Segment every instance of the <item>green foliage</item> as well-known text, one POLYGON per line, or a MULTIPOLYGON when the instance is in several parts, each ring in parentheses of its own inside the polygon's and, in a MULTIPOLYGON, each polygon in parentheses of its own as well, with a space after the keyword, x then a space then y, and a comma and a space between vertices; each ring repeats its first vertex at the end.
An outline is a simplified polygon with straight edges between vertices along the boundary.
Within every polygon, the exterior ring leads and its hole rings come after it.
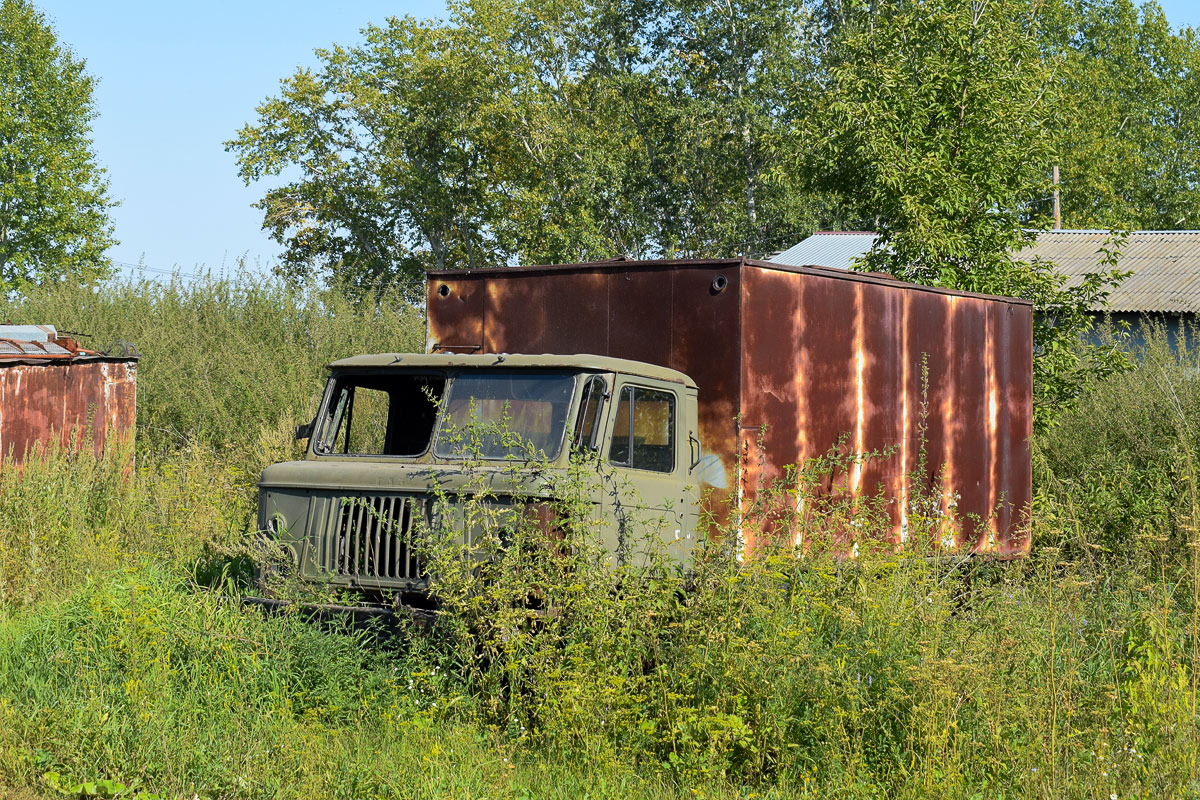
POLYGON ((1062 164, 1068 223, 1110 227, 1178 227, 1189 219, 1194 174, 1195 38, 1191 31, 1172 32, 1156 3, 1138 9, 1128 0, 1037 2, 1030 0, 860 3, 775 2, 704 5, 687 0, 530 4, 517 0, 469 0, 452 5, 448 22, 396 19, 364 29, 364 44, 318 51, 321 69, 297 71, 228 145, 247 183, 299 169, 299 177, 263 196, 264 226, 286 249, 284 272, 294 278, 325 271, 351 280, 410 279, 424 268, 580 261, 615 255, 764 255, 819 225, 857 225, 880 229, 892 255, 871 261, 920 282, 1015 294, 1053 304, 1058 287, 1040 270, 1012 258, 1047 214, 1050 166, 1062 164))
POLYGON ((495 221, 496 187, 488 183, 489 172, 503 165, 504 157, 491 146, 492 118, 504 113, 501 103, 510 70, 491 61, 496 54, 485 39, 468 46, 471 30, 393 18, 383 27, 367 27, 362 47, 319 50, 320 73, 302 70, 283 82, 282 95, 259 106, 260 124, 245 127, 228 146, 238 153, 242 177, 248 182, 298 166, 301 178, 268 192, 259 205, 264 211, 264 227, 286 247, 283 270, 296 279, 322 268, 355 285, 418 276, 428 267, 497 264, 488 228, 495 221))
POLYGON ((111 266, 104 252, 114 242, 108 212, 114 204, 108 197, 104 170, 97 165, 91 139, 93 78, 84 71, 84 62, 58 43, 53 29, 28 0, 4 0, 0 5, 0 291, 23 290, 32 284, 70 279, 90 281, 108 274, 111 266))
POLYGON ((396 19, 364 29, 364 44, 318 51, 319 71, 302 70, 284 81, 281 94, 258 106, 259 119, 227 143, 247 183, 298 168, 299 178, 265 193, 264 226, 286 249, 283 272, 295 280, 321 271, 351 280, 411 279, 423 269, 588 260, 622 255, 761 254, 789 243, 814 224, 812 199, 797 190, 799 178, 787 169, 799 144, 789 133, 788 89, 804 67, 803 9, 787 4, 740 4, 714 9, 692 3, 526 3, 521 0, 477 0, 453 5, 448 23, 396 19))
MULTIPOLYGON (((248 490, 256 473, 242 469, 242 465, 219 459, 209 448, 191 448, 147 462, 135 463, 130 447, 122 445, 102 459, 76 458, 59 450, 36 454, 31 464, 20 471, 6 467, 0 474, 0 603, 9 608, 31 605, 67 592, 90 576, 112 572, 147 559, 159 562, 169 557, 173 568, 183 570, 200 557, 205 545, 229 549, 239 545, 254 514, 253 496, 248 490)), ((283 455, 281 443, 264 457, 283 455)))
POLYGON ((656 45, 661 51, 669 102, 681 119, 671 121, 680 127, 664 145, 681 182, 695 188, 686 196, 684 250, 693 255, 762 255, 795 242, 801 231, 817 226, 820 201, 806 190, 806 176, 792 167, 804 139, 794 136, 795 125, 809 113, 794 101, 812 79, 812 64, 820 48, 805 35, 810 16, 809 5, 785 0, 715 4, 688 0, 660 4, 663 19, 656 45))
POLYGON ((1124 569, 1182 557, 1193 544, 1200 519, 1196 455, 1200 450, 1200 356, 1194 327, 1186 326, 1171 335, 1163 327, 1151 327, 1137 352, 1138 363, 1135 369, 1091 383, 1077 407, 1062 418, 1061 426, 1039 441, 1035 454, 1043 481, 1040 490, 1048 511, 1067 514, 1079 524, 1057 543, 1075 558, 1094 557, 1124 569))
POLYGON ((48 786, 59 794, 79 798, 97 797, 130 798, 130 800, 164 800, 163 796, 150 792, 140 792, 117 781, 106 779, 91 781, 85 781, 73 784, 66 782, 59 772, 51 771, 44 774, 43 778, 48 786))
POLYGON ((1012 275, 1012 254, 1025 242, 1023 227, 1040 228, 1049 212, 1050 167, 1060 165, 1065 227, 1129 229, 1195 228, 1198 149, 1196 110, 1200 104, 1200 44, 1193 29, 1172 30, 1158 3, 1012 0, 983 3, 958 0, 930 3, 889 1, 885 17, 873 5, 828 3, 819 37, 829 45, 820 63, 821 79, 811 95, 798 98, 816 109, 804 117, 806 133, 817 146, 805 167, 845 205, 847 215, 883 232, 895 257, 876 260, 915 280, 982 291, 1014 292, 1022 283, 1012 275))
POLYGON ((161 573, 143 572, 82 589, 75 599, 43 608, 38 616, 3 619, 0 649, 0 786, 52 796, 57 786, 120 784, 169 797, 327 797, 334 798, 541 797, 551 785, 564 795, 609 798, 675 796, 667 785, 609 765, 554 763, 518 757, 505 737, 479 727, 442 719, 422 690, 424 677, 399 656, 379 651, 359 632, 319 629, 293 616, 265 618, 211 596, 182 593, 161 573), (57 782, 45 779, 46 772, 62 776, 57 782))
POLYGON ((884 246, 866 262, 920 283, 994 293, 1016 287, 1012 253, 1026 241, 1021 228, 1022 200, 1040 179, 1050 155, 1048 137, 1041 131, 1053 100, 1045 95, 1050 73, 1039 57, 1037 5, 1025 0, 1004 0, 985 4, 948 0, 932 2, 891 2, 885 25, 869 9, 855 7, 827 33, 830 43, 816 113, 807 118, 815 148, 813 169, 857 218, 874 219, 884 246))
POLYGON ((1136 5, 1130 0, 1090 2, 1069 0, 1047 4, 1046 47, 1053 55, 1061 88, 1049 121, 1062 174, 1062 206, 1064 226, 1077 228, 1180 229, 1200 227, 1200 201, 1195 190, 1200 174, 1200 127, 1196 112, 1200 105, 1200 43, 1194 29, 1173 30, 1158 2, 1136 5))

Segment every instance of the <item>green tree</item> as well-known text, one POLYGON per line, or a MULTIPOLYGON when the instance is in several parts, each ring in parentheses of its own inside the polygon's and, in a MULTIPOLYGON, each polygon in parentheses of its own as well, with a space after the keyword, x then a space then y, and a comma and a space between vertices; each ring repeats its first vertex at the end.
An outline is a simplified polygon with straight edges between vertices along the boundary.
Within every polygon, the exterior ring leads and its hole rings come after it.
POLYGON ((1064 226, 1083 228, 1172 229, 1200 227, 1200 45, 1194 29, 1173 30, 1157 2, 1136 6, 1129 0, 1069 0, 1048 10, 1047 49, 1058 62, 1057 76, 1062 86, 1051 118, 1062 179, 1061 191, 1064 226))
POLYGON ((315 73, 302 69, 283 83, 281 95, 258 106, 259 119, 227 143, 247 183, 294 171, 298 178, 267 191, 259 206, 264 212, 264 227, 285 247, 283 272, 299 281, 318 273, 359 284, 379 280, 415 281, 426 268, 495 266, 514 262, 567 261, 658 253, 664 224, 663 204, 654 202, 650 165, 663 149, 649 139, 660 134, 628 123, 633 114, 656 120, 664 105, 638 44, 639 24, 624 25, 632 40, 623 42, 606 23, 638 18, 575 0, 530 4, 514 0, 475 0, 452 6, 449 23, 397 19, 365 29, 363 45, 317 51, 322 65, 315 73))
POLYGON ((1023 226, 1030 191, 1045 182, 1046 168, 1051 162, 1051 141, 1044 131, 1053 100, 1046 94, 1051 72, 1040 57, 1036 6, 1025 0, 895 0, 886 14, 853 13, 825 33, 830 42, 817 95, 803 100, 816 106, 805 133, 817 146, 807 167, 823 187, 835 192, 847 209, 879 231, 885 245, 870 257, 870 264, 917 282, 983 292, 1013 289, 1014 254, 1027 239, 1023 226))
POLYGON ((453 5, 448 23, 395 20, 365 29, 363 45, 319 51, 319 69, 299 71, 283 83, 281 94, 259 105, 259 118, 228 143, 246 183, 294 173, 296 178, 267 191, 261 203, 265 228, 285 247, 283 271, 299 281, 319 272, 357 283, 392 278, 415 279, 424 268, 591 260, 623 255, 638 257, 761 254, 789 242, 815 224, 800 176, 788 169, 800 144, 793 139, 787 92, 812 59, 799 27, 806 13, 782 0, 763 5, 740 2, 716 10, 691 0, 471 0, 453 5))
POLYGON ((512 140, 514 156, 508 175, 496 175, 512 186, 500 229, 514 260, 523 263, 571 262, 607 258, 618 255, 647 256, 662 252, 658 244, 673 220, 657 171, 668 135, 660 120, 672 110, 661 89, 660 70, 645 37, 654 12, 644 0, 607 0, 594 4, 581 0, 533 3, 475 0, 462 9, 463 20, 481 35, 502 20, 515 71, 509 117, 503 121, 504 135, 512 140))
MULTIPOLYGON (((802 142, 791 136, 794 109, 786 98, 811 71, 814 51, 802 30, 808 12, 790 0, 709 4, 689 0, 561 0, 555 3, 516 3, 513 31, 531 70, 529 90, 523 94, 519 109, 540 109, 542 124, 513 126, 513 134, 523 138, 532 131, 540 146, 531 149, 541 172, 522 183, 530 200, 521 218, 541 223, 577 245, 570 252, 601 258, 621 253, 637 257, 763 255, 816 226, 815 202, 803 189, 803 177, 790 169, 802 142), (562 197, 576 200, 569 209, 560 202, 562 197)), ((555 257, 558 252, 534 232, 536 223, 518 233, 520 261, 575 260, 582 256, 555 257)))
POLYGON ((299 281, 321 271, 356 286, 419 275, 426 268, 504 264, 493 234, 501 196, 492 171, 507 158, 494 134, 511 69, 494 60, 505 55, 486 43, 465 41, 470 34, 465 28, 393 18, 384 27, 368 26, 362 46, 316 51, 321 63, 317 72, 302 69, 282 82, 281 95, 258 106, 259 122, 245 127, 225 146, 237 155, 241 175, 247 183, 289 171, 297 174, 293 180, 268 190, 258 205, 264 212, 264 227, 284 248, 281 272, 299 281))
POLYGON ((1049 122, 1057 107, 1051 60, 1045 57, 1040 3, 1035 0, 893 0, 883 15, 852 2, 825 8, 827 52, 807 134, 817 145, 809 170, 822 187, 837 194, 847 210, 881 232, 880 246, 865 259, 865 269, 883 270, 916 283, 1032 299, 1035 304, 1035 382, 1040 426, 1077 393, 1082 376, 1118 367, 1113 358, 1077 346, 1088 321, 1087 306, 1105 296, 1118 276, 1110 273, 1068 290, 1050 264, 1023 262, 1017 254, 1033 235, 1029 228, 1047 223, 1030 200, 1047 195, 1046 179, 1054 154, 1049 122))
POLYGON ((90 280, 109 274, 112 264, 102 253, 115 242, 108 211, 115 205, 108 197, 104 170, 97 165, 91 139, 93 78, 86 73, 84 62, 58 43, 54 30, 27 0, 1 0, 0 5, 0 289, 19 290, 31 284, 71 277, 90 280))
POLYGON ((663 7, 665 27, 660 42, 673 101, 687 121, 677 127, 675 161, 687 193, 680 245, 688 255, 746 255, 758 257, 793 244, 800 234, 817 227, 816 197, 804 190, 804 174, 793 168, 807 140, 792 133, 809 109, 792 102, 812 79, 818 48, 805 34, 810 16, 809 9, 793 0, 732 0, 721 4, 698 0, 674 0, 663 7))

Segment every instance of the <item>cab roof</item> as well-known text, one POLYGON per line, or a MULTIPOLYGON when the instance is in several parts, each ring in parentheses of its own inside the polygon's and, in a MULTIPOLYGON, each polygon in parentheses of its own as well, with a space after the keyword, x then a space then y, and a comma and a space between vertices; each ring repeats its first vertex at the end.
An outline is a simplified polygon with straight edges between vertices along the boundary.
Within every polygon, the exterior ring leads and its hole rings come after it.
POLYGON ((615 372, 682 384, 695 389, 696 383, 686 374, 669 368, 638 361, 588 354, 559 355, 551 354, 531 355, 521 354, 443 354, 381 353, 340 359, 329 364, 328 369, 441 369, 456 368, 479 369, 550 369, 598 372, 615 372))

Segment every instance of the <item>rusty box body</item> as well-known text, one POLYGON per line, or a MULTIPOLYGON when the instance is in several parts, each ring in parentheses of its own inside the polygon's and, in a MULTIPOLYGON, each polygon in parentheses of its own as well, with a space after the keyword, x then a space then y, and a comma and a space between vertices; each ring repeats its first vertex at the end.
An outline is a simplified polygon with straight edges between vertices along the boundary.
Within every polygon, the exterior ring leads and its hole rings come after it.
MULTIPOLYGON (((97 454, 113 437, 134 434, 137 358, 132 356, 111 356, 80 348, 74 340, 59 335, 47 325, 45 337, 4 338, 4 329, 0 326, 0 458, 23 461, 35 445, 45 447, 53 442, 76 448, 89 439, 97 454)), ((28 329, 34 326, 13 326, 28 329)))
POLYGON ((735 493, 744 505, 765 482, 785 475, 785 468, 825 454, 840 443, 850 454, 887 449, 890 457, 863 461, 840 478, 850 495, 883 493, 890 498, 896 539, 904 540, 910 476, 926 453, 926 484, 939 486, 943 511, 955 510, 964 521, 956 545, 1006 556, 1027 552, 1031 493, 1032 363, 1032 306, 1026 301, 978 295, 916 285, 874 275, 817 267, 790 267, 746 259, 613 262, 587 264, 428 273, 428 349, 448 352, 587 353, 644 361, 685 372, 699 384, 702 450, 718 459, 716 501, 735 493))

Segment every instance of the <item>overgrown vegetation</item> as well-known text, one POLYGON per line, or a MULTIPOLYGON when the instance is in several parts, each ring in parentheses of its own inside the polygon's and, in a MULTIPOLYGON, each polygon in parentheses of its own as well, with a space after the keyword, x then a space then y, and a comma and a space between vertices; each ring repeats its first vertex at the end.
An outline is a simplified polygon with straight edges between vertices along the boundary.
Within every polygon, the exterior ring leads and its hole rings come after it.
POLYGON ((136 278, 117 279, 98 288, 69 282, 46 284, 18 299, 0 297, 0 318, 19 324, 45 324, 48 320, 79 338, 85 347, 106 351, 132 343, 140 354, 138 399, 138 448, 169 451, 200 443, 246 455, 263 425, 285 427, 314 412, 316 395, 323 386, 324 366, 336 358, 363 352, 419 352, 424 350, 423 312, 398 292, 373 293, 367 302, 330 289, 300 289, 244 271, 233 277, 209 275, 191 284, 177 279, 166 283, 136 278))
MULTIPOLYGON (((0 471, 0 788, 20 797, 55 796, 91 780, 97 792, 189 797, 553 797, 557 796, 1144 797, 1191 796, 1200 790, 1197 484, 1193 467, 1200 427, 1199 351, 1174 358, 1158 340, 1141 368, 1091 384, 1078 407, 1036 442, 1037 488, 1033 556, 1020 562, 936 563, 923 558, 945 521, 916 513, 906 553, 864 547, 853 561, 780 550, 743 565, 715 545, 682 592, 683 577, 656 559, 613 578, 582 524, 561 529, 567 547, 538 547, 536 534, 492 551, 488 578, 443 569, 446 613, 430 630, 387 631, 244 609, 237 599, 259 467, 292 453, 290 424, 307 416, 326 358, 360 349, 412 348, 420 339, 420 319, 395 303, 378 312, 329 295, 293 295, 272 284, 215 280, 187 286, 108 285, 86 296, 49 288, 5 312, 139 342, 143 352, 141 442, 102 457, 55 452, 0 471)), ((825 508, 871 526, 871 508, 825 508)), ((807 504, 810 542, 825 519, 807 504)), ((805 491, 803 472, 786 490, 805 491)))

